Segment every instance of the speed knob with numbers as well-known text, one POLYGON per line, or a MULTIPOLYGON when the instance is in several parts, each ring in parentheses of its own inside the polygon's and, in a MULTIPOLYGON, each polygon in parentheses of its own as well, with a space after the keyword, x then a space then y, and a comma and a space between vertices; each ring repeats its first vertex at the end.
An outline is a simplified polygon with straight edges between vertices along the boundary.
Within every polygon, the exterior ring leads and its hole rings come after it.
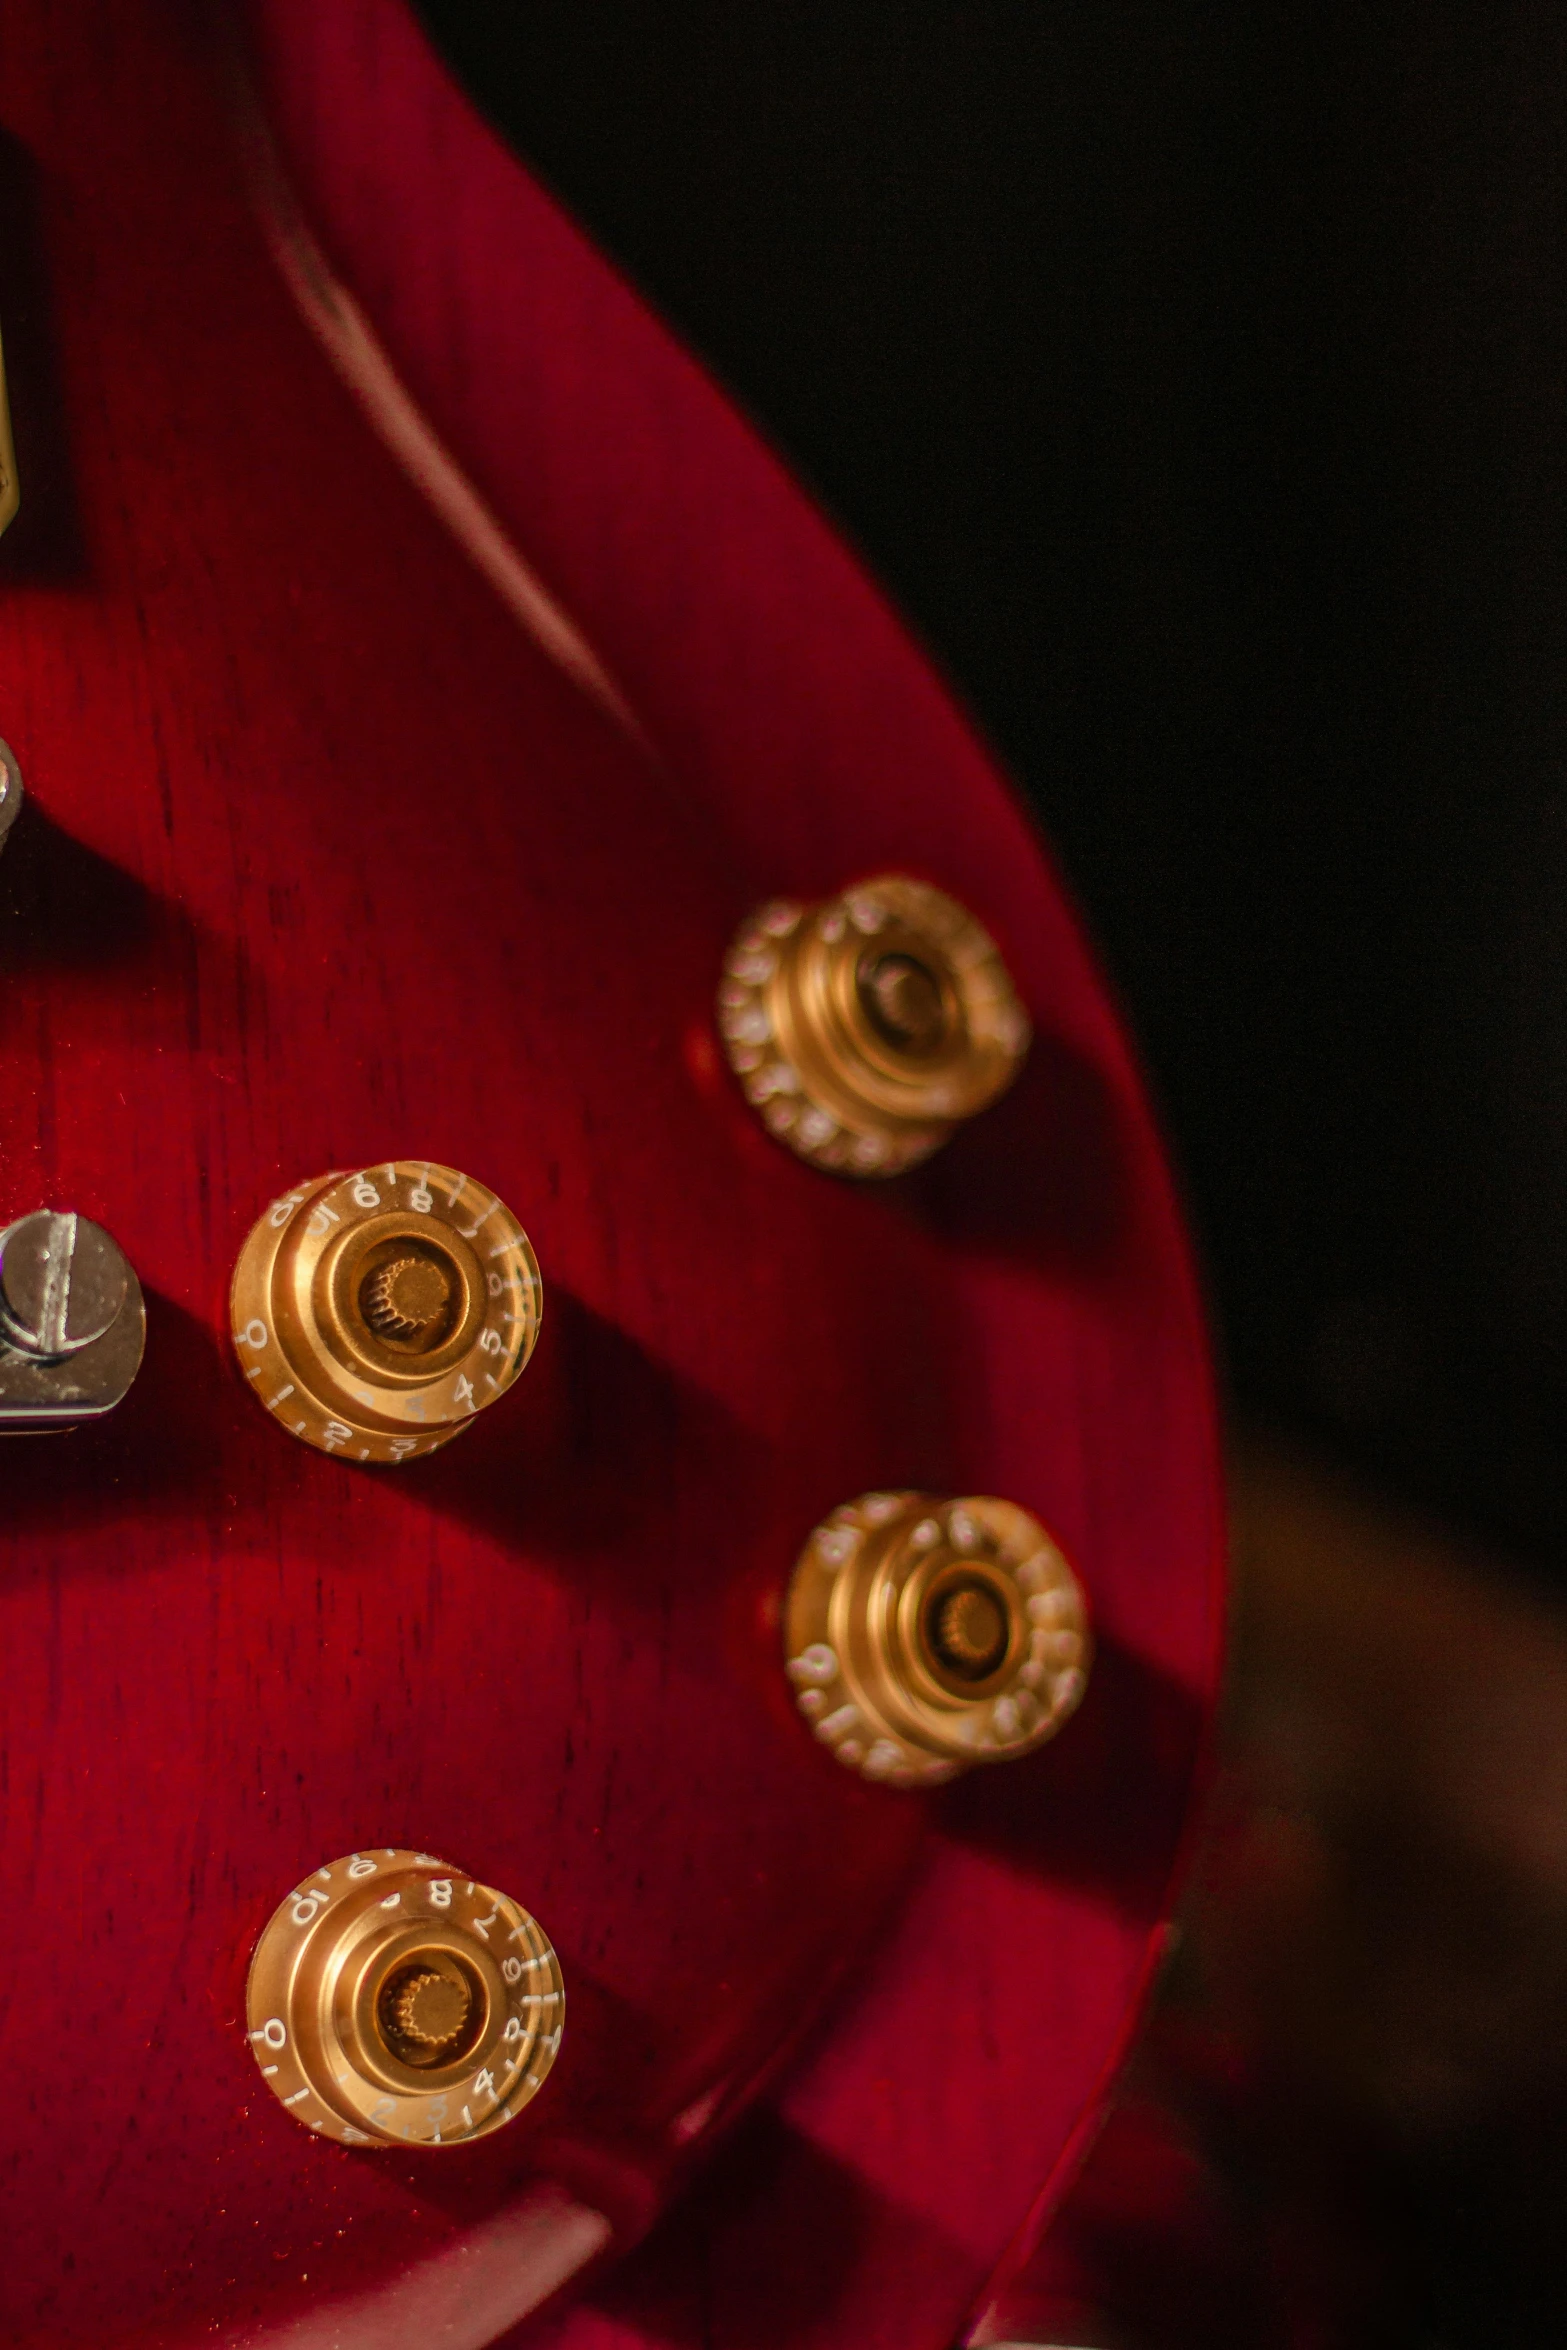
POLYGON ((1033 1515, 1010 1501, 983 1495, 946 1501, 918 1492, 869 1493, 841 1506, 814 1530, 794 1569, 784 1611, 787 1669, 799 1710, 840 1762, 873 1780, 899 1787, 938 1783, 970 1765, 1017 1759, 1053 1737, 1077 1707, 1085 1688, 1091 1648, 1083 1592, 1057 1543, 1033 1515))
POLYGON ((321 1867, 280 1904, 256 1946, 247 1987, 248 2037, 262 2075, 281 2103, 305 2128, 350 2145, 404 2142, 433 2148, 465 2143, 513 2120, 539 2091, 556 2058, 564 2027, 564 1984, 548 1935, 519 1903, 427 1854, 389 1848, 353 1854, 321 1867))
POLYGON ((892 1177, 920 1163, 1014 1081, 1028 1048, 1031 1027, 995 944, 968 909, 932 885, 896 873, 872 877, 816 905, 777 900, 752 915, 731 944, 718 993, 718 1025, 732 1069, 769 1130, 802 1158, 829 1171, 859 1176, 892 1177))
POLYGON ((233 1342, 245 1376, 260 1401, 290 1433, 323 1451, 363 1462, 394 1463, 430 1452, 448 1442, 513 1383, 532 1352, 541 1322, 542 1286, 535 1254, 521 1225, 495 1193, 462 1172, 432 1162, 407 1160, 316 1178, 275 1201, 250 1231, 236 1265, 231 1292, 233 1342))
POLYGON ((145 1303, 137 1276, 109 1232, 71 1210, 37 1210, 0 1230, 0 1433, 50 1432, 100 1418, 123 1400, 141 1365, 146 1333, 145 1303))

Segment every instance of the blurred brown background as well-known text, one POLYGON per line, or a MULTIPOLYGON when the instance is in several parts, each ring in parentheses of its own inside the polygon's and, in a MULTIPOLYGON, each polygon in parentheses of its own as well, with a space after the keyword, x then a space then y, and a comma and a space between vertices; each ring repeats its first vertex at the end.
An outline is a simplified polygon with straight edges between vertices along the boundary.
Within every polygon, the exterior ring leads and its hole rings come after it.
POLYGON ((1111 2350, 1558 2343, 1566 2272, 1560 2215, 1567 2192, 1567 1619, 1496 1561, 1292 1441, 1249 1433, 1234 1453, 1235 1645, 1219 1766, 1180 1926, 1146 2033, 1056 2235, 990 2324, 998 2338, 1079 2341, 1111 2350))
POLYGON ((695 0, 677 12, 644 0, 425 0, 424 17, 483 106, 754 413, 865 551, 1009 760, 1057 847, 1146 1051, 1208 1271, 1236 1426, 1237 1643, 1222 1769, 1186 1923, 1148 2039, 1071 2213, 1077 2237, 1035 2286, 1105 2343, 1551 2344, 1561 2336, 1567 1976, 1567 825, 1563 491, 1567 484, 1567 8, 1554 4, 1271 7, 1191 0, 695 0))

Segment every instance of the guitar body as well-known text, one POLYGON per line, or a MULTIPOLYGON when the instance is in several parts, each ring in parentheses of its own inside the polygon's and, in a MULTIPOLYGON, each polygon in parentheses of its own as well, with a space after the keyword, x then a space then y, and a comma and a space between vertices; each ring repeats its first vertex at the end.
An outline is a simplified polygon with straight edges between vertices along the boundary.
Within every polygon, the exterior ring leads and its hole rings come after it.
MULTIPOLYGON (((12 2344, 490 2342, 582 2263, 631 2246, 762 2090, 776 2100, 754 2208, 702 2223, 709 2271, 754 2308, 723 2340, 945 2342, 1086 2128, 1156 1948, 1217 1665, 1219 1518, 1203 1332, 1159 1150, 1114 1018, 1037 843, 941 689, 829 531, 723 400, 466 110, 392 0, 257 5, 240 101, 227 45, 166 0, 11 1, 0 20, 0 301, 24 506, 0 550, 0 720, 30 794, 0 866, 0 1212, 67 1203, 114 1231, 148 1294, 147 1360, 126 1402, 100 1426, 0 1452, 5 1882, 12 1914, 0 2033, 8 2081, 0 2332, 12 2344), (318 2143, 270 2096, 245 2041, 245 1968, 267 1916, 320 1862, 402 1845, 438 1854, 527 1903, 561 1954, 570 2024, 546 2089, 508 2129, 441 2154, 318 2143), (808 1530, 838 1502, 879 1485, 1011 1496, 1053 1528, 1088 1590, 1099 1660, 1080 1714, 1055 1745, 932 1797, 867 1785, 808 1736, 781 1670, 781 1595, 808 1530), (518 1389, 437 1457, 376 1471, 295 1444, 247 1391, 228 1340, 227 1281, 251 1222, 301 1177, 425 1156, 491 1184, 526 1225, 544 1272, 544 1336, 518 1389), (727 942, 753 905, 897 867, 951 889, 996 937, 1037 1029, 1017 1088, 916 1177, 860 1187, 809 1169, 762 1132, 716 1049, 712 1001, 727 942), (803 2305, 793 2236, 826 2201, 847 2224, 803 2305), (853 1969, 859 1989, 805 2066, 781 2075, 853 1969), (293 188, 339 279, 327 284, 282 191, 293 188)), ((612 2289, 553 2322, 576 2341, 622 2341, 636 2320, 612 2289)))

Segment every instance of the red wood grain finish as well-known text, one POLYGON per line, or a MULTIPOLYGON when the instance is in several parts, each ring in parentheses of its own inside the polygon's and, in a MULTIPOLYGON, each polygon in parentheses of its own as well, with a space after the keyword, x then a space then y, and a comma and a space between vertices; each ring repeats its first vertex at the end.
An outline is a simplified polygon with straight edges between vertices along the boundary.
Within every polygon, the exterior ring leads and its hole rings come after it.
POLYGON ((851 1997, 733 2167, 727 2205, 701 2206, 553 2328, 577 2350, 639 2339, 652 2300, 662 2338, 906 2345, 947 2339, 1067 2150, 1126 2031, 1158 1932, 1216 1665, 1218 1513, 1202 1330, 1159 1152, 1115 1021, 1035 841, 950 701, 821 519, 688 359, 469 113, 390 0, 260 0, 258 78, 310 218, 434 426, 626 694, 645 745, 542 658, 378 443, 284 294, 246 200, 205 44, 164 0, 12 1, 0 16, 0 289, 26 506, 0 553, 0 716, 33 798, 0 868, 0 1211, 70 1203, 116 1232, 149 1290, 148 1361, 129 1402, 99 1430, 6 1446, 0 1554, 8 1946, 0 2036, 8 2083, 0 2337, 21 2344, 282 2340, 303 2311, 337 2309, 333 2341, 367 2340, 352 2294, 491 2237, 528 2179, 561 2180, 632 2241, 903 1901, 851 1997), (435 1850, 528 1903, 562 1952, 570 2023, 549 2089, 510 2130, 440 2157, 314 2144, 256 2080, 239 2022, 248 1945, 280 1894, 317 1862, 368 1843, 435 1850), (1082 1568, 1101 1642, 1094 1687, 1058 1747, 924 1803, 858 1783, 804 1734, 778 1669, 777 1603, 799 1538, 837 1500, 880 1483, 1007 1493, 1049 1521, 1082 1568), (226 1355, 224 1288, 241 1237, 265 1200, 300 1175, 425 1151, 492 1183, 528 1226, 546 1278, 545 1336, 520 1389, 448 1452, 395 1474, 354 1471, 269 1427, 226 1355), (1023 1083, 920 1177, 886 1189, 835 1184, 768 1142, 717 1063, 709 1006, 726 938, 755 899, 897 865, 954 889, 997 935, 1040 1033, 1023 1083))

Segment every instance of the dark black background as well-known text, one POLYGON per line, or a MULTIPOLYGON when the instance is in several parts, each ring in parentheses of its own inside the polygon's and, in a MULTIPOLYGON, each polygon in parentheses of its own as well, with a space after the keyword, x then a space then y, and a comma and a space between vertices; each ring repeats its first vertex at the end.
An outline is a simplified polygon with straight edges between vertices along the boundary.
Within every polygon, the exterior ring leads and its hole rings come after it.
MULTIPOLYGON (((425 0, 424 18, 490 116, 760 421, 886 581, 1014 771, 1054 842, 1136 1026, 1187 1189, 1241 1415, 1305 1433, 1558 1593, 1567 1588, 1567 1228, 1567 810, 1563 532, 1567 437, 1567 5, 1280 6, 1224 0, 687 0, 425 0)), ((1279 2234, 1293 2147, 1324 2114, 1312 2229, 1343 2192, 1366 2260, 1357 2343, 1543 2345, 1561 2333, 1560 2197, 1567 2189, 1557 2058, 1567 1965, 1561 1889, 1471 1838, 1466 1747, 1450 1757, 1451 1834, 1427 1789, 1386 1799, 1364 1756, 1401 1735, 1367 1697, 1368 1745, 1327 1762, 1324 2047, 1394 2041, 1433 1983, 1476 2087, 1467 2122, 1388 2152, 1387 2103, 1313 2091, 1309 2032, 1250 2143, 1220 2167, 1263 2238, 1279 2234)), ((1302 1668, 1285 1640, 1274 1721, 1264 1673, 1239 1679, 1270 1758, 1300 1746, 1302 1668)), ((1478 1695, 1438 1673, 1414 1708, 1474 1710, 1478 1695)), ((1496 1818, 1533 1801, 1497 1764, 1496 1818)))
POLYGON ((1537 1563, 1567 1558, 1567 1240, 1559 1207, 1567 1108, 1567 805, 1563 761, 1564 9, 1556 5, 1275 7, 1027 0, 691 0, 426 0, 424 17, 484 108, 761 422, 867 555, 1009 761, 1057 846, 1140 1037, 1186 1182, 1240 1401, 1305 1423, 1537 1563))

